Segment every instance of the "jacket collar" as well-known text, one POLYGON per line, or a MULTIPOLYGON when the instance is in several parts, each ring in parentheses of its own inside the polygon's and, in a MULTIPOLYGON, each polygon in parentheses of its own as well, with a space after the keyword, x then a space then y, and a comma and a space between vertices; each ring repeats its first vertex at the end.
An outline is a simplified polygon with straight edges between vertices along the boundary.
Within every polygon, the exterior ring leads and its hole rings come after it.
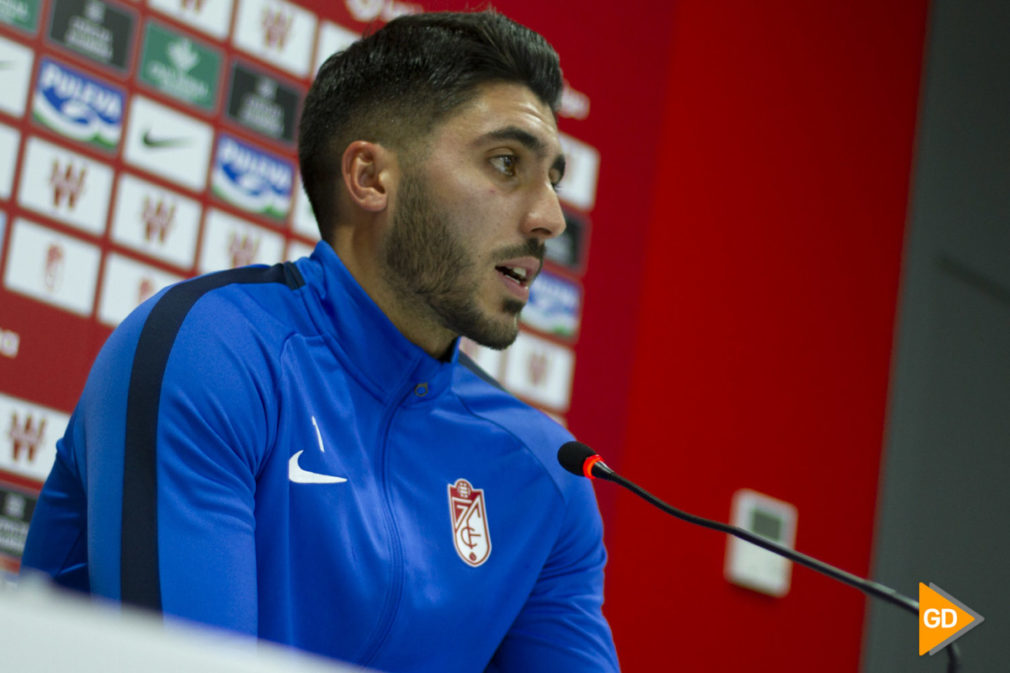
POLYGON ((443 362, 432 357, 402 334, 352 276, 331 246, 320 240, 309 259, 300 261, 299 268, 312 292, 314 301, 309 301, 316 321, 344 366, 375 396, 388 402, 399 398, 411 390, 408 400, 419 402, 436 397, 446 390, 451 383, 452 371, 459 356, 459 339, 454 342, 449 362, 443 362))

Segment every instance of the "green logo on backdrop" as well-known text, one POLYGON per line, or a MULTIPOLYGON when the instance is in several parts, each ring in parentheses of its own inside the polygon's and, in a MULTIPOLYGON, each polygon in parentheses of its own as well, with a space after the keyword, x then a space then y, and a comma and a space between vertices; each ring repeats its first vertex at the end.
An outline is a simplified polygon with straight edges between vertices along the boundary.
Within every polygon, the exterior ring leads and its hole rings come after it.
POLYGON ((0 0, 0 22, 15 26, 21 29, 35 33, 38 23, 40 0, 0 0))
POLYGON ((148 23, 146 31, 139 77, 143 82, 160 91, 175 98, 208 110, 214 107, 222 58, 219 52, 180 33, 175 32, 155 23, 148 23))

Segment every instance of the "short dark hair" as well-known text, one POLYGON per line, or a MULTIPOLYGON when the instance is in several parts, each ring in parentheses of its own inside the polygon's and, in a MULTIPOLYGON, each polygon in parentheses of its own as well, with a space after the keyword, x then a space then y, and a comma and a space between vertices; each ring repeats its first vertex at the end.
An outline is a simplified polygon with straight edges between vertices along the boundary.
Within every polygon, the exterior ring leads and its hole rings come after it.
POLYGON ((476 96, 479 85, 494 82, 511 82, 523 84, 556 113, 563 84, 557 53, 542 36, 494 11, 468 13, 433 12, 399 17, 329 58, 321 66, 307 94, 299 126, 298 156, 303 183, 324 240, 328 240, 336 213, 336 202, 333 185, 340 173, 342 153, 352 141, 361 140, 386 144, 396 151, 405 151, 415 142, 423 140, 441 119, 476 96))

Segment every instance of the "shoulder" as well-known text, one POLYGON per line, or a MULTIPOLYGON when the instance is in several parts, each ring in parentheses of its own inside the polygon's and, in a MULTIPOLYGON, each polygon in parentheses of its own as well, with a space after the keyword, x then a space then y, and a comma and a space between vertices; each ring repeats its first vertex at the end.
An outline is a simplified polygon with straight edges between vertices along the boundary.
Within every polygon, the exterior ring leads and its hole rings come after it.
POLYGON ((155 350, 170 348, 182 337, 192 337, 194 333, 205 336, 216 335, 227 341, 246 331, 252 325, 254 331, 267 331, 272 323, 281 323, 283 314, 289 311, 293 294, 304 284, 296 267, 290 263, 269 266, 252 266, 204 275, 170 286, 144 304, 125 321, 121 329, 135 332, 139 348, 155 350))
MULTIPOLYGON (((145 330, 178 330, 202 304, 211 304, 214 310, 246 316, 248 321, 255 321, 284 309, 294 293, 305 284, 295 264, 285 263, 272 266, 252 266, 204 275, 171 286, 151 299, 145 320, 145 330)), ((224 323, 220 320, 211 322, 224 323)))
POLYGON ((126 318, 109 337, 92 370, 89 384, 101 398, 110 381, 117 381, 120 388, 129 384, 131 391, 142 384, 156 394, 166 383, 187 388, 227 388, 227 371, 254 369, 257 364, 276 356, 292 329, 290 315, 298 310, 292 296, 303 284, 296 267, 289 263, 270 267, 254 266, 204 275, 168 287, 145 302, 126 318))
POLYGON ((572 434, 554 419, 511 394, 467 356, 460 351, 453 387, 456 394, 469 413, 497 426, 516 440, 523 450, 527 451, 537 460, 566 500, 582 487, 585 480, 576 477, 562 468, 557 460, 557 451, 565 443, 573 439, 572 434))

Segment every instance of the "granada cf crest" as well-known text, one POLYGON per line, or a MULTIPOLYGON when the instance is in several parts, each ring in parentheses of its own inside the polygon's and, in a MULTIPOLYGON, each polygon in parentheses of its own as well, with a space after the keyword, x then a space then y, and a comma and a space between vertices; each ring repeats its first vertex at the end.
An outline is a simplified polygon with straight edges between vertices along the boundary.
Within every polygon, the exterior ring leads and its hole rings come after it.
POLYGON ((448 496, 456 551, 462 560, 470 566, 477 567, 484 563, 490 555, 491 547, 483 489, 475 489, 466 479, 458 479, 455 484, 448 484, 448 496))

